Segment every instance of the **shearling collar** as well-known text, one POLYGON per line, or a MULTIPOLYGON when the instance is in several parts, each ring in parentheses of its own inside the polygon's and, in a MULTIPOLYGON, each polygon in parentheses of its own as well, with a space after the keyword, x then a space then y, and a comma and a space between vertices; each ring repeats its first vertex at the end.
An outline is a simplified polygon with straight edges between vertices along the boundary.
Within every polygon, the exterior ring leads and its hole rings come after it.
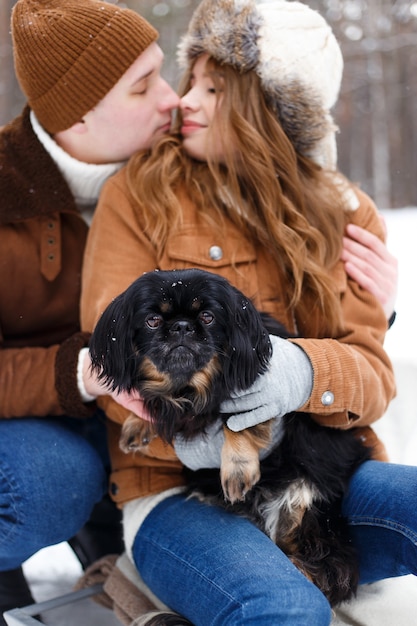
POLYGON ((27 219, 38 216, 44 216, 54 212, 68 211, 78 213, 73 197, 65 180, 54 162, 34 134, 29 117, 30 109, 26 106, 22 114, 3 128, 0 135, 0 223, 8 223, 27 219))

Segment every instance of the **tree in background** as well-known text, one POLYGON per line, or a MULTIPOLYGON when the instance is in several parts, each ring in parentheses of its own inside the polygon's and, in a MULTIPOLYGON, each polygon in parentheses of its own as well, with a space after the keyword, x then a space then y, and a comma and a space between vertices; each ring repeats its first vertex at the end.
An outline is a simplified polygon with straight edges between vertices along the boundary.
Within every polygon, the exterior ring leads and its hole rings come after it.
POLYGON ((417 205, 417 110, 415 104, 417 92, 417 3, 406 0, 312 0, 308 5, 319 10, 332 26, 341 46, 345 61, 345 69, 340 100, 335 110, 335 116, 342 132, 338 143, 340 168, 353 180, 359 181, 364 189, 373 197, 380 208, 411 205, 417 205))

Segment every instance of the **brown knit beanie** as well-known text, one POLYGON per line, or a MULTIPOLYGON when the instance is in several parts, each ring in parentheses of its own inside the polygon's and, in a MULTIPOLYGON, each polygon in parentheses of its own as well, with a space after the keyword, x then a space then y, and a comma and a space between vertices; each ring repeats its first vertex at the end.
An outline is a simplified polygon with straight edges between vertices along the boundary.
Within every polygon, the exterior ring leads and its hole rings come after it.
POLYGON ((69 128, 78 121, 106 95, 140 54, 158 37, 157 31, 136 12, 99 0, 18 0, 12 12, 11 26, 14 49, 15 70, 22 90, 41 124, 48 132, 53 133, 69 128))

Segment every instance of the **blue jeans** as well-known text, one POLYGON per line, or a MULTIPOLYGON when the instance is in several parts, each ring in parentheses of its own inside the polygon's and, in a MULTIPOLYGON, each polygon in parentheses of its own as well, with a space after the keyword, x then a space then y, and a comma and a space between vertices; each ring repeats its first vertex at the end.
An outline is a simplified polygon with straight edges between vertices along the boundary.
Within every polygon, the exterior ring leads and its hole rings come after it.
POLYGON ((104 422, 99 415, 89 420, 78 420, 70 418, 25 418, 0 420, 0 572, 16 568, 40 549, 69 539, 76 534, 88 519, 94 505, 101 500, 107 489, 107 476, 106 439, 104 422))
MULTIPOLYGON (((182 496, 174 496, 162 502, 147 516, 136 537, 133 547, 134 560, 144 580, 157 596, 174 610, 185 616, 196 626, 257 625, 328 626, 331 619, 330 607, 321 592, 300 573, 280 550, 261 532, 246 520, 227 513, 219 508, 204 505, 195 500, 187 500, 182 496)), ((417 572, 417 468, 369 461, 356 472, 344 501, 344 513, 348 518, 352 528, 352 536, 360 554, 361 583, 417 572)))

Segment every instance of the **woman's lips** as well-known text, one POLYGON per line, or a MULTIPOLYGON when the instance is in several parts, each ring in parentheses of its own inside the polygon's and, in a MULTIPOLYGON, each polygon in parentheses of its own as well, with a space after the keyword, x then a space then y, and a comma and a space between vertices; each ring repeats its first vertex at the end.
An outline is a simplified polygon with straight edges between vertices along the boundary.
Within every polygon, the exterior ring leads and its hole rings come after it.
POLYGON ((204 127, 200 124, 196 122, 188 121, 184 121, 181 127, 181 132, 183 135, 192 133, 204 127))

